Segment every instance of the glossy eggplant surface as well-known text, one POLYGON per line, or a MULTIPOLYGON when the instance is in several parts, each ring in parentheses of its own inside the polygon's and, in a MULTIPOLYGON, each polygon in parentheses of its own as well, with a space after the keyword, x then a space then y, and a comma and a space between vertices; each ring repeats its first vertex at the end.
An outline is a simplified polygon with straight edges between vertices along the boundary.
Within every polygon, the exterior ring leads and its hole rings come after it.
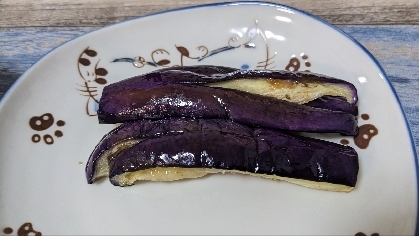
POLYGON ((218 66, 185 66, 173 67, 157 70, 147 74, 134 77, 109 85, 105 89, 103 94, 112 93, 123 90, 140 89, 150 89, 164 85, 173 84, 182 84, 221 87, 230 88, 258 94, 266 96, 276 97, 280 96, 284 100, 294 101, 290 97, 297 92, 297 94, 305 93, 306 98, 295 102, 302 104, 323 96, 330 95, 345 97, 348 103, 354 105, 358 102, 357 91, 354 85, 346 81, 324 75, 308 72, 294 72, 283 70, 241 70, 233 68, 218 66), (280 93, 286 91, 285 95, 280 93), (260 86, 260 89, 254 89, 260 86))
POLYGON ((147 90, 137 89, 128 89, 113 93, 101 98, 98 114, 100 123, 115 123, 131 121, 142 119, 158 119, 174 117, 185 117, 210 119, 219 118, 228 119, 246 125, 295 131, 327 133, 340 133, 344 135, 356 135, 357 129, 357 120, 355 116, 345 112, 322 109, 293 103, 281 100, 231 89, 215 88, 193 85, 171 84, 147 90))
POLYGON ((356 135, 357 120, 355 116, 358 112, 357 105, 358 98, 356 89, 351 83, 327 76, 305 72, 276 71, 264 70, 239 70, 232 68, 216 66, 183 66, 162 69, 143 75, 131 78, 106 86, 100 100, 98 113, 99 123, 116 123, 146 119, 157 119, 173 117, 185 117, 211 119, 216 118, 229 119, 247 125, 295 131, 316 132, 333 132, 345 135, 356 135))
POLYGON ((301 72, 258 70, 242 70, 218 66, 184 66, 161 69, 112 84, 104 88, 99 104, 98 117, 100 123, 123 123, 105 135, 92 152, 86 166, 86 177, 89 184, 106 175, 115 186, 128 186, 139 180, 162 181, 172 181, 180 179, 195 178, 216 173, 238 173, 278 180, 282 180, 308 187, 325 190, 349 192, 355 187, 359 168, 358 155, 353 148, 322 140, 300 136, 294 132, 338 133, 353 136, 357 134, 358 97, 356 87, 348 82, 327 76, 308 72, 301 72))
POLYGON ((194 119, 173 119, 154 121, 141 121, 133 123, 126 123, 124 127, 118 127, 101 141, 97 147, 102 150, 98 152, 94 151, 86 169, 86 176, 89 183, 93 182, 96 170, 107 169, 104 176, 108 175, 114 185, 123 186, 130 185, 138 180, 147 179, 157 181, 168 181, 183 178, 193 178, 221 171, 254 175, 274 179, 281 179, 309 187, 337 191, 349 191, 356 185, 358 170, 358 160, 356 151, 350 147, 312 138, 302 137, 277 130, 270 130, 262 128, 250 128, 228 120, 212 119, 208 120, 194 119), (103 162, 107 162, 104 166, 100 166, 100 159, 107 150, 123 145, 128 136, 132 137, 128 140, 138 140, 133 145, 107 156, 103 162), (173 179, 170 172, 181 172, 184 176, 178 176, 173 179), (198 172, 191 175, 188 171, 198 172), (125 131, 131 134, 126 136, 125 131), (163 173, 157 174, 156 170, 163 173))

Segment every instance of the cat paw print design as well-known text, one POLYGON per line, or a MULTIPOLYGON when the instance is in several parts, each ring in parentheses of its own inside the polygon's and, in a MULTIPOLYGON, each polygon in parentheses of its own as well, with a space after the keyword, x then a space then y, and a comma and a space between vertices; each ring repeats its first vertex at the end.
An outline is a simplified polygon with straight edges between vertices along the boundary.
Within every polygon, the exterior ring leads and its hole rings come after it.
POLYGON ((303 71, 310 72, 309 67, 311 67, 311 63, 308 60, 308 55, 301 53, 299 57, 295 56, 297 55, 292 55, 291 58, 288 63, 285 67, 285 70, 294 71, 303 71), (302 66, 306 68, 302 70, 302 66), (301 63, 304 62, 303 64, 301 63))
MULTIPOLYGON (((57 127, 61 127, 65 125, 65 123, 63 120, 59 120, 55 122, 55 120, 52 114, 50 113, 46 113, 40 116, 33 116, 29 121, 29 126, 35 131, 53 131, 52 126, 56 125, 57 127)), ((57 128, 54 132, 52 136, 50 133, 42 134, 44 135, 37 133, 33 134, 31 138, 32 142, 37 143, 41 142, 42 139, 46 145, 52 145, 54 142, 54 138, 53 135, 55 136, 55 137, 59 138, 63 136, 63 132, 57 128)))
MULTIPOLYGON (((16 233, 19 236, 27 236, 31 235, 36 236, 42 236, 42 233, 33 229, 32 223, 28 222, 26 222, 20 226, 16 233)), ((13 233, 13 229, 11 227, 7 227, 3 229, 3 233, 6 235, 10 235, 13 233)))
MULTIPOLYGON (((354 141, 355 145, 359 147, 361 149, 366 149, 369 145, 372 138, 378 134, 378 129, 372 124, 364 124, 358 127, 358 134, 354 137, 354 141)), ((369 120, 369 115, 367 114, 362 114, 361 117, 362 120, 369 120)))

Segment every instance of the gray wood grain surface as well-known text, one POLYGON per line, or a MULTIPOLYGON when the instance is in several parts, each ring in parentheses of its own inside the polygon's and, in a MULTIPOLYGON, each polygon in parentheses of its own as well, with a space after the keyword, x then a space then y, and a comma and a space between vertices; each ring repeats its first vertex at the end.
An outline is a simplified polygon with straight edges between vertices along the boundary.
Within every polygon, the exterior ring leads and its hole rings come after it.
MULTIPOLYGON (((219 2, 226 2, 223 0, 175 0, 171 1, 163 0, 90 0, 86 1, 82 0, 63 1, 57 0, 32 1, 28 0, 0 0, 0 27, 25 27, 72 26, 102 26, 108 24, 117 22, 139 16, 172 9, 202 4, 207 4, 219 2)), ((346 25, 353 24, 373 25, 382 24, 419 24, 419 0, 365 0, 361 1, 355 0, 346 1, 342 0, 318 0, 314 1, 304 0, 271 0, 270 2, 278 3, 301 9, 317 16, 333 24, 342 24, 346 25)))

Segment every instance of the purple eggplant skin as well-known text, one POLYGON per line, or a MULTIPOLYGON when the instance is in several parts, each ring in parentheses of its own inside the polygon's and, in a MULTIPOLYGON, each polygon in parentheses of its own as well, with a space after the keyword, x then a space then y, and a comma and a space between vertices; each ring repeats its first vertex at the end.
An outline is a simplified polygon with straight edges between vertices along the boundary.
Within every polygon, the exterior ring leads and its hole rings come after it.
POLYGON ((109 160, 109 178, 113 185, 120 186, 114 177, 126 173, 158 167, 205 168, 213 168, 225 170, 236 170, 250 173, 272 175, 318 182, 325 182, 353 187, 356 185, 359 166, 357 153, 353 148, 321 140, 293 135, 282 131, 257 128, 253 129, 227 120, 197 120, 202 128, 198 131, 180 133, 149 138, 119 153, 109 160))
POLYGON ((294 72, 282 70, 242 70, 233 68, 218 66, 209 66, 204 65, 200 66, 182 66, 160 69, 147 74, 138 76, 123 80, 117 83, 111 84, 105 87, 102 95, 105 96, 109 93, 114 93, 119 91, 135 89, 150 89, 164 85, 175 84, 203 85, 208 83, 212 83, 238 79, 267 78, 272 79, 285 80, 302 83, 313 82, 325 83, 338 85, 343 88, 347 89, 352 95, 351 101, 347 101, 352 105, 355 105, 358 100, 357 91, 354 85, 346 81, 324 75, 308 72, 294 72))
POLYGON ((86 177, 89 184, 93 183, 95 170, 97 162, 102 155, 108 150, 126 140, 133 140, 146 138, 155 136, 172 134, 179 132, 187 132, 200 129, 197 122, 191 119, 165 119, 156 121, 146 120, 141 120, 134 122, 123 123, 105 135, 96 146, 89 158, 85 169, 86 177))
POLYGON ((106 86, 103 91, 103 96, 107 93, 114 93, 120 91, 134 89, 152 89, 163 85, 174 84, 179 84, 202 85, 209 83, 225 81, 229 79, 228 75, 232 75, 239 70, 238 69, 219 66, 207 66, 180 66, 165 68, 153 71, 147 74, 137 76, 120 81, 106 86))
POLYGON ((358 115, 358 106, 353 104, 348 103, 344 97, 327 96, 323 96, 321 97, 316 99, 304 104, 304 105, 313 107, 318 108, 336 111, 340 111, 348 113, 353 115, 356 116, 358 115))
POLYGON ((205 87, 205 86, 171 84, 147 90, 133 89, 116 92, 102 97, 99 104, 98 117, 100 123, 119 123, 141 119, 158 119, 176 117, 183 117, 213 119, 217 118, 230 119, 238 123, 246 125, 302 132, 337 133, 344 135, 357 135, 357 121, 355 116, 344 112, 322 109, 296 104, 281 100, 231 89, 205 87))

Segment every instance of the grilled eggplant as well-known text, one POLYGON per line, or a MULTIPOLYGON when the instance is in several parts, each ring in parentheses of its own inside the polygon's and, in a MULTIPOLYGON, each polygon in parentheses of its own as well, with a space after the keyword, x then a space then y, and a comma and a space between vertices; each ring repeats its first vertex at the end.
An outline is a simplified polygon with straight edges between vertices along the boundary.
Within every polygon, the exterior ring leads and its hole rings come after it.
POLYGON ((350 191, 356 185, 358 170, 358 160, 356 151, 350 147, 311 138, 297 136, 281 131, 247 127, 228 120, 171 119, 154 121, 140 121, 124 124, 108 134, 98 145, 89 160, 86 170, 86 176, 89 183, 102 176, 108 175, 113 184, 119 186, 131 185, 138 180, 167 181, 185 178, 196 178, 210 173, 227 172, 247 174, 273 179, 280 179, 308 187, 319 189, 335 191, 350 191), (127 141, 132 142, 127 145, 127 141))
POLYGON ((227 67, 207 66, 192 66, 190 67, 175 67, 158 70, 148 74, 128 79, 105 87, 99 105, 98 115, 100 123, 116 123, 132 121, 139 119, 157 119, 173 117, 185 117, 210 119, 215 118, 229 119, 247 125, 296 131, 315 132, 333 132, 345 135, 356 135, 357 96, 355 87, 348 82, 329 77, 311 73, 301 72, 257 70, 239 70, 227 67))
POLYGON ((141 120, 134 122, 123 123, 105 135, 95 148, 90 156, 86 166, 86 176, 88 183, 92 183, 97 179, 104 176, 108 176, 108 160, 109 158, 122 150, 129 148, 148 137, 155 137, 157 136, 174 134, 182 132, 189 132, 201 129, 198 123, 192 119, 164 119, 155 121, 147 120, 141 120))
POLYGON ((130 89, 124 90, 110 94, 103 95, 101 99, 98 114, 101 123, 115 123, 133 121, 140 119, 157 119, 175 117, 203 118, 208 119, 218 118, 229 119, 242 124, 262 127, 296 131, 329 133, 333 132, 345 135, 356 135, 357 129, 357 122, 356 117, 348 113, 315 108, 268 97, 230 89, 208 87, 193 85, 172 84, 153 88, 148 90, 130 89))
POLYGON ((317 189, 348 192, 355 187, 359 167, 357 154, 353 148, 321 140, 295 135, 287 131, 328 133, 332 132, 347 135, 357 135, 357 93, 355 87, 348 82, 317 74, 302 72, 256 70, 239 70, 227 67, 209 66, 193 66, 168 68, 118 82, 105 87, 99 104, 98 117, 100 123, 124 123, 106 135, 92 153, 86 166, 86 177, 89 184, 101 177, 108 176, 112 184, 119 186, 133 185, 136 180, 167 181, 188 178, 196 178, 211 173, 225 172, 246 174, 268 178, 282 180, 317 189))
POLYGON ((279 70, 240 70, 232 68, 219 66, 180 66, 178 67, 172 67, 154 71, 148 74, 138 76, 124 80, 106 87, 103 94, 107 97, 107 93, 114 93, 118 91, 136 89, 146 90, 164 85, 173 84, 184 84, 226 88, 244 91, 249 93, 256 94, 288 101, 296 103, 303 104, 323 96, 340 96, 345 98, 349 104, 355 105, 358 99, 357 95, 357 91, 353 84, 348 82, 327 76, 308 72, 294 72, 279 70))

